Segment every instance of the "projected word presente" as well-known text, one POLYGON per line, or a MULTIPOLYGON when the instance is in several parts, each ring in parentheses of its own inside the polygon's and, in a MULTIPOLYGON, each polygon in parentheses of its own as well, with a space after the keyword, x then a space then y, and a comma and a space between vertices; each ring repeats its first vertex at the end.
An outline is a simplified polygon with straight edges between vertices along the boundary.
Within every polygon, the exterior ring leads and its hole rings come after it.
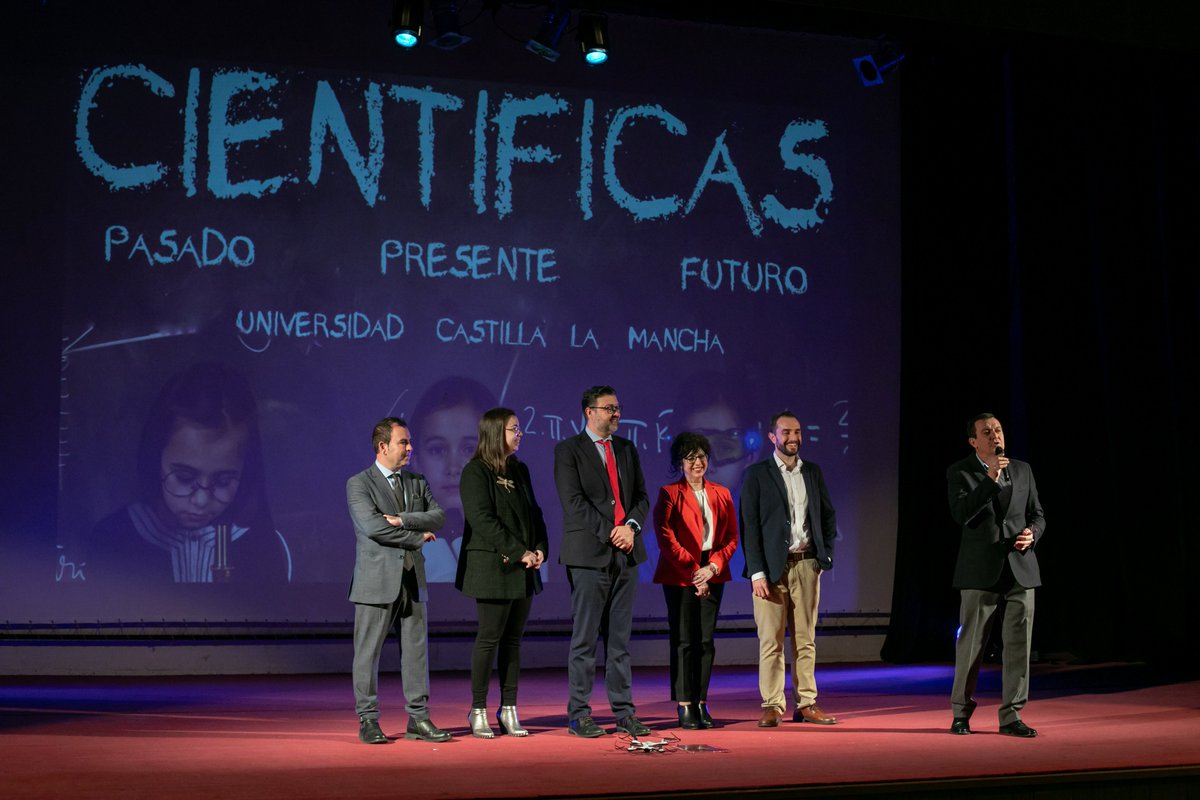
POLYGON ((551 273, 557 266, 554 248, 535 248, 512 246, 493 247, 486 244, 461 244, 450 251, 445 243, 437 242, 423 243, 390 239, 382 242, 380 249, 380 271, 382 275, 401 267, 404 274, 417 274, 429 278, 447 277, 480 280, 506 277, 511 281, 550 283, 558 280, 559 276, 551 273))

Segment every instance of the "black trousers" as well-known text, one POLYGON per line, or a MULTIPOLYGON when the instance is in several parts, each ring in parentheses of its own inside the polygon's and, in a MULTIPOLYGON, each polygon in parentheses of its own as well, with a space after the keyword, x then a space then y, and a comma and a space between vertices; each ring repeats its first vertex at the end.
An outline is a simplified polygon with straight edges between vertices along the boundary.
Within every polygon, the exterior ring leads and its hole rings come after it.
POLYGON ((570 584, 573 623, 568 666, 568 719, 573 720, 592 715, 591 696, 595 679, 597 639, 603 637, 605 645, 605 686, 610 706, 615 717, 619 719, 637 713, 632 698, 632 665, 629 648, 632 631, 633 612, 638 584, 638 567, 623 553, 615 550, 610 564, 604 568, 568 567, 568 580, 570 584))
POLYGON ((493 600, 477 599, 478 628, 472 656, 471 680, 473 708, 487 708, 488 684, 493 663, 497 664, 501 693, 501 706, 516 705, 520 666, 520 647, 524 629, 532 606, 532 596, 517 600, 493 600))
POLYGON ((704 598, 697 597, 694 587, 663 585, 668 620, 671 652, 670 667, 672 699, 678 702, 698 702, 706 700, 715 654, 714 634, 725 583, 710 583, 709 596, 704 598))

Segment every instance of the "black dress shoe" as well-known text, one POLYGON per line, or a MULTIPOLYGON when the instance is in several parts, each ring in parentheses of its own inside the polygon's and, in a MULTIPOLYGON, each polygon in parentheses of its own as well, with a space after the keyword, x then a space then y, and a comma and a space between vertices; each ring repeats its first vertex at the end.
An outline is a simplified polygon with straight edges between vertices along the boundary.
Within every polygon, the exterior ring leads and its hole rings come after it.
POLYGON ((681 705, 677 706, 679 727, 684 729, 693 730, 701 729, 702 724, 699 712, 695 704, 681 705))
POLYGON ((595 738, 607 735, 606 731, 595 723, 592 717, 587 716, 569 721, 569 732, 573 735, 585 738, 595 738))
POLYGON ((701 727, 707 729, 716 727, 716 723, 710 714, 706 702, 700 702, 698 708, 700 716, 701 727))
POLYGON ((1024 738, 1032 738, 1037 736, 1037 731, 1031 728, 1021 721, 1019 720, 1006 725, 1000 726, 999 731, 1002 734, 1024 738))
POLYGON ((633 714, 629 716, 618 719, 616 725, 617 729, 633 736, 644 736, 653 733, 651 729, 639 721, 633 714))
POLYGON ((443 742, 451 739, 451 734, 447 731, 439 729, 430 719, 415 720, 410 718, 407 727, 405 739, 416 739, 433 742, 443 742))
POLYGON ((950 729, 950 733, 958 735, 967 735, 971 734, 968 718, 954 718, 950 729))
POLYGON ((383 732, 377 720, 377 719, 365 719, 360 720, 359 738, 363 743, 372 744, 386 744, 391 743, 389 739, 383 732))

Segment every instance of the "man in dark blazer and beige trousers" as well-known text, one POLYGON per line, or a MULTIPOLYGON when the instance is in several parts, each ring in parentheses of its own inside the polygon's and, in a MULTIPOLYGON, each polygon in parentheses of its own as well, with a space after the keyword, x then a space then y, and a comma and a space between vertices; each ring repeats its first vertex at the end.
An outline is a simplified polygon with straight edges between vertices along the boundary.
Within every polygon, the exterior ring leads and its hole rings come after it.
POLYGON ((1004 434, 999 421, 992 414, 980 414, 969 422, 969 443, 975 452, 948 468, 947 479, 951 515, 962 528, 953 584, 961 592, 960 625, 956 646, 955 672, 951 696, 953 716, 951 733, 970 734, 969 720, 975 708, 974 691, 995 611, 1003 604, 1002 639, 1002 700, 998 714, 1001 733, 1029 739, 1038 734, 1021 720, 1020 712, 1028 700, 1028 680, 1034 607, 1034 589, 1042 583, 1035 548, 1046 527, 1031 467, 1026 462, 1009 459, 1004 453, 1004 434))
POLYGON ((743 477, 739 502, 742 541, 745 554, 745 576, 751 581, 752 601, 759 642, 759 686, 763 710, 757 726, 766 728, 779 726, 786 708, 784 644, 790 631, 795 723, 836 724, 837 719, 819 708, 815 675, 816 652, 815 632, 819 606, 821 573, 831 568, 837 530, 836 513, 819 466, 798 457, 803 431, 796 415, 789 411, 780 411, 770 419, 768 437, 775 447, 771 457, 750 466, 743 477))
POLYGON ((647 557, 640 530, 650 508, 636 447, 631 441, 613 435, 619 426, 621 407, 611 386, 593 386, 582 394, 582 406, 586 427, 580 434, 560 442, 555 449, 554 467, 556 488, 564 512, 560 562, 566 566, 571 589, 573 627, 568 666, 569 691, 568 712, 570 734, 587 738, 602 736, 607 732, 593 720, 590 698, 594 683, 597 636, 604 632, 606 659, 605 684, 618 729, 637 737, 651 733, 636 717, 632 696, 632 672, 629 646, 639 566, 647 557), (612 455, 616 470, 610 474, 607 458, 612 455), (612 488, 614 475, 619 489, 615 494, 612 488))
POLYGON ((353 683, 361 742, 382 745, 390 741, 380 728, 377 690, 380 655, 389 631, 396 626, 400 641, 402 679, 409 717, 405 738, 432 741, 447 741, 451 734, 436 727, 429 718, 428 702, 429 692, 426 605, 422 596, 427 588, 421 549, 445 523, 445 512, 432 496, 425 477, 402 469, 413 451, 408 426, 401 418, 387 417, 375 425, 372 438, 376 462, 347 481, 347 500, 356 535, 356 558, 349 598, 355 605, 353 683))

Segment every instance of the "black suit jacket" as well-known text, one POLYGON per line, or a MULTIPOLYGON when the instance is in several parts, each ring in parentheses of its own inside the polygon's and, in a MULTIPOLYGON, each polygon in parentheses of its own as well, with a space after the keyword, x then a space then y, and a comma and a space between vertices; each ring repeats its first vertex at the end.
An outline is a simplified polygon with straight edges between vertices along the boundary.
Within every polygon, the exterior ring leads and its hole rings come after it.
POLYGON ((464 531, 456 579, 456 587, 469 596, 484 599, 520 599, 541 591, 542 583, 539 570, 526 568, 520 559, 526 551, 539 550, 548 556, 548 538, 542 512, 535 498, 527 465, 513 459, 508 460, 505 479, 513 485, 498 483, 498 475, 480 459, 472 459, 463 470, 460 480, 460 491, 465 519, 464 531))
MULTIPOLYGON (((764 573, 771 584, 781 580, 786 569, 791 528, 791 510, 784 482, 773 456, 748 468, 743 478, 739 502, 739 512, 745 561, 744 575, 747 579, 759 572, 764 573)), ((815 463, 802 460, 801 471, 807 492, 809 532, 817 561, 822 570, 831 569, 834 544, 837 535, 836 514, 820 469, 815 463)))
MULTIPOLYGON (((559 561, 566 566, 601 568, 609 565, 614 553, 621 553, 608 539, 613 527, 631 520, 644 527, 649 507, 639 458, 632 441, 615 436, 611 437, 625 518, 614 523, 614 500, 605 463, 592 439, 585 431, 559 443, 555 449, 554 467, 556 488, 563 511, 563 531, 559 561)), ((647 557, 642 534, 637 534, 632 552, 626 555, 636 564, 642 564, 647 557)))
POLYGON ((1006 512, 1002 515, 996 506, 1002 490, 1001 486, 991 479, 976 454, 972 454, 948 468, 947 479, 951 515, 961 527, 961 539, 954 573, 953 586, 960 589, 989 589, 1000 579, 1006 559, 1019 585, 1029 589, 1042 584, 1035 549, 1045 529, 1045 521, 1032 471, 1027 462, 1010 460, 1008 470, 1013 489, 1006 512), (1027 526, 1034 532, 1034 546, 1022 552, 1013 549, 1013 540, 1027 526))

